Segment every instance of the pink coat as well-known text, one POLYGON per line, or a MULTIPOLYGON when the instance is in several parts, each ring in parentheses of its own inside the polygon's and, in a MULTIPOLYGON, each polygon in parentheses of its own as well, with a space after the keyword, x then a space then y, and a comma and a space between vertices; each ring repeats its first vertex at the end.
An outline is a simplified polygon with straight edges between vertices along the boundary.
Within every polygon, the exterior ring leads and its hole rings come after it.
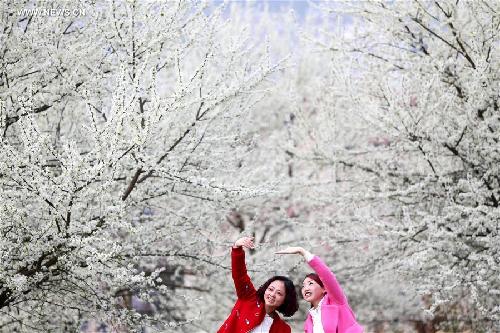
MULTIPOLYGON (((316 272, 323 283, 327 293, 321 305, 321 317, 324 333, 362 333, 364 328, 356 322, 355 315, 349 306, 347 299, 342 290, 335 276, 326 265, 319 257, 315 256, 309 263, 310 267, 316 272)), ((304 325, 305 333, 313 333, 313 323, 311 315, 309 314, 304 325)))

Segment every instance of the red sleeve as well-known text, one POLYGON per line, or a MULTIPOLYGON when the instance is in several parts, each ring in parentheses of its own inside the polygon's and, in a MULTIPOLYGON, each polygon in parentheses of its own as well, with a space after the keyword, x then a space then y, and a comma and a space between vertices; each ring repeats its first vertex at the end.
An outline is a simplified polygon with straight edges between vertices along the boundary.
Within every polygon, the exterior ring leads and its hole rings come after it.
POLYGON ((232 272, 232 276, 235 286, 237 296, 239 299, 243 299, 248 298, 256 292, 256 291, 247 273, 245 261, 245 251, 241 248, 232 248, 231 255, 232 272))

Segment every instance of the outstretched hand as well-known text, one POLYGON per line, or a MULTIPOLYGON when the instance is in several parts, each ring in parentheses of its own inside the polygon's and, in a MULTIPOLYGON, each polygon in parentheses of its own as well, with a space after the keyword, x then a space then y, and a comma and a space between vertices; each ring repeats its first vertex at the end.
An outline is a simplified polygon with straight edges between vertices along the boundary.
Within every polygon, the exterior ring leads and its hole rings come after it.
POLYGON ((286 247, 288 248, 275 252, 277 254, 299 254, 303 256, 304 256, 305 253, 305 249, 301 247, 286 247))
POLYGON ((242 238, 237 239, 233 246, 236 247, 241 247, 249 249, 254 249, 255 247, 254 242, 254 238, 252 237, 242 237, 242 238))

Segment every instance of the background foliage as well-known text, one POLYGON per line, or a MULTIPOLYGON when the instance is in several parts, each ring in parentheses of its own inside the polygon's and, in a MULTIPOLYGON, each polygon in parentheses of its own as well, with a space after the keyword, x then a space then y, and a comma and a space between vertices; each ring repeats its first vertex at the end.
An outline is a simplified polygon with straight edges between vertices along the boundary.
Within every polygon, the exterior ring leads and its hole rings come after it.
MULTIPOLYGON (((499 2, 313 2, 299 13, 258 3, 146 2, 22 2, 2 3, 0 58, 1 139, 0 160, 0 255, 0 331, 91 331, 102 325, 114 331, 215 331, 230 311, 235 295, 230 281, 228 247, 241 233, 255 236, 259 248, 247 256, 250 273, 257 286, 272 274, 288 274, 298 283, 309 269, 297 259, 273 256, 273 251, 286 245, 302 245, 323 257, 339 278, 358 317, 369 331, 494 331, 499 329, 499 175, 499 2), (33 9, 64 8, 80 15, 46 15, 33 9)), ((289 323, 299 332, 308 309, 305 303, 289 323)))

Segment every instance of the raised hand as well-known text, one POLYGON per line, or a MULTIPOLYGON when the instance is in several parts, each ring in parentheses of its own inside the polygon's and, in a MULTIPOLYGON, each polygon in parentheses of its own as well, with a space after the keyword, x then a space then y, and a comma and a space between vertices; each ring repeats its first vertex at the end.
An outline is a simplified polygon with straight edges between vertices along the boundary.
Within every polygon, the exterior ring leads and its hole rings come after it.
POLYGON ((249 249, 254 249, 255 247, 254 242, 254 238, 252 237, 243 237, 236 240, 236 241, 233 246, 234 247, 241 247, 249 249))
POLYGON ((306 250, 304 248, 300 247, 286 247, 288 248, 275 252, 277 254, 299 254, 303 256, 306 252, 306 250))

